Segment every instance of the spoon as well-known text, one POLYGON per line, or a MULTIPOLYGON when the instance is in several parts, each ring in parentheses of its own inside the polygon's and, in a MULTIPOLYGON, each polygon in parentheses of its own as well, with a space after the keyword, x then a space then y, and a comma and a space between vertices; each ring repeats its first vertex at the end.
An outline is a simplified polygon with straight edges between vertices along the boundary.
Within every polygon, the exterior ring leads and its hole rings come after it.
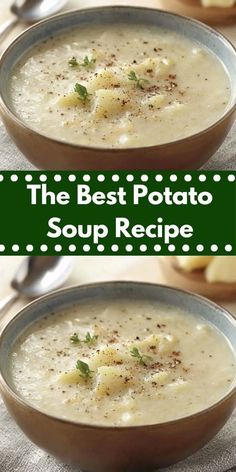
POLYGON ((10 9, 11 13, 14 15, 10 20, 6 21, 0 29, 0 43, 8 33, 19 23, 23 23, 27 25, 30 25, 39 21, 60 11, 65 4, 66 4, 68 0, 15 0, 10 9))
POLYGON ((4 299, 0 304, 0 313, 2 312, 21 296, 24 296, 33 299, 54 290, 62 285, 68 277, 72 268, 73 257, 59 256, 31 256, 26 258, 25 258, 17 270, 14 277, 11 282, 11 286, 15 291, 14 293, 4 299))

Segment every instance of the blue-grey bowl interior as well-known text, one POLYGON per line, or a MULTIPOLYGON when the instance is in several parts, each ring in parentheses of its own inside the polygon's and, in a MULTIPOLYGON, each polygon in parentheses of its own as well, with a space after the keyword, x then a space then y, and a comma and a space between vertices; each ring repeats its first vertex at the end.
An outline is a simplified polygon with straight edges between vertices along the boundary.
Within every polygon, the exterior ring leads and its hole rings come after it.
POLYGON ((234 48, 221 34, 197 21, 167 12, 155 9, 125 6, 111 6, 109 7, 101 7, 69 12, 55 16, 41 22, 27 30, 16 39, 3 55, 0 65, 0 95, 5 104, 11 109, 8 85, 10 76, 14 67, 22 58, 26 54, 36 45, 52 35, 54 36, 73 28, 78 28, 87 25, 91 28, 97 24, 104 24, 104 25, 117 23, 155 25, 162 28, 177 32, 206 48, 220 60, 224 66, 230 79, 232 92, 229 107, 236 105, 236 52, 234 48))
POLYGON ((21 334, 33 323, 43 317, 51 313, 56 313, 75 304, 83 303, 87 301, 96 303, 98 299, 107 301, 123 299, 136 300, 155 300, 166 305, 179 308, 189 313, 202 318, 211 323, 225 336, 231 345, 236 355, 236 321, 229 313, 219 306, 208 300, 197 295, 160 285, 154 284, 134 282, 123 282, 115 281, 79 286, 57 291, 49 295, 47 295, 28 305, 15 316, 7 325, 4 329, 0 337, 0 373, 5 381, 11 386, 10 376, 8 372, 9 356, 13 345, 21 334))

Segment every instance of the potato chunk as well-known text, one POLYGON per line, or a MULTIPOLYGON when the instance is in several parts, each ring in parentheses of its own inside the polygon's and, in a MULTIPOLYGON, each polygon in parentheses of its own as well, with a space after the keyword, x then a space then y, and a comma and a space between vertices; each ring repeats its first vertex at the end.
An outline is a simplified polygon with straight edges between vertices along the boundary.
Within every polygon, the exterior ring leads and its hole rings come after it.
POLYGON ((64 96, 59 98, 58 103, 59 105, 64 107, 77 106, 81 107, 85 105, 84 104, 80 99, 78 93, 74 92, 71 93, 64 97, 64 96))
POLYGON ((168 104, 165 108, 165 111, 172 115, 175 115, 179 113, 179 112, 185 108, 185 106, 184 104, 177 101, 174 101, 174 102, 169 105, 168 104))
POLYGON ((167 354, 167 353, 171 352, 176 345, 178 341, 178 339, 176 336, 172 335, 160 335, 159 340, 159 352, 163 354, 167 354))
POLYGON ((204 268, 210 263, 214 256, 176 256, 177 263, 180 268, 187 272, 190 272, 196 269, 200 269, 204 268))
POLYGON ((132 347, 136 347, 144 354, 152 355, 150 353, 154 354, 158 352, 163 353, 167 353, 172 350, 177 341, 177 339, 175 336, 169 335, 158 334, 158 335, 153 334, 141 341, 136 341, 131 343, 130 345, 130 349, 134 348, 132 347))
POLYGON ((121 76, 118 72, 118 71, 110 69, 102 69, 102 70, 98 72, 96 76, 88 83, 88 87, 91 92, 95 92, 100 89, 107 89, 121 85, 121 76))
POLYGON ((160 108, 165 102, 166 101, 166 97, 165 95, 160 93, 161 94, 156 94, 150 97, 147 97, 143 102, 143 104, 155 110, 160 108))
POLYGON ((189 387, 189 382, 184 380, 180 378, 173 382, 172 382, 168 384, 168 388, 170 388, 172 392, 180 393, 185 390, 189 387))
POLYGON ((97 383, 95 391, 98 396, 112 395, 117 394, 125 390, 129 386, 130 382, 130 378, 126 371, 122 367, 116 366, 103 366, 98 368, 97 375, 97 383))
POLYGON ((162 76, 166 74, 168 74, 170 69, 173 64, 173 60, 170 58, 163 58, 157 57, 159 58, 148 58, 139 64, 132 67, 134 71, 138 73, 139 74, 145 74, 145 75, 151 72, 152 73, 157 76, 162 76))
POLYGON ((201 0, 202 5, 205 7, 230 7, 234 6, 235 2, 235 0, 201 0))
POLYGON ((118 114, 122 111, 126 109, 129 102, 128 95, 120 90, 111 90, 101 89, 96 91, 95 96, 95 104, 94 108, 93 113, 97 118, 102 118, 118 114))
POLYGON ((74 370, 66 372, 60 375, 58 381, 66 385, 77 384, 83 384, 85 383, 85 379, 81 376, 79 371, 78 369, 74 369, 74 370))
POLYGON ((236 256, 215 256, 211 261, 206 270, 206 280, 211 283, 215 282, 232 283, 236 282, 236 256))
POLYGON ((161 371, 156 373, 155 373, 144 380, 147 382, 154 382, 159 385, 167 385, 169 378, 170 380, 171 372, 167 371, 161 371))
POLYGON ((157 335, 152 334, 141 341, 134 341, 128 344, 127 346, 130 352, 133 349, 131 348, 137 347, 142 353, 143 354, 150 354, 151 347, 152 348, 158 348, 159 344, 159 336, 157 335))
POLYGON ((110 366, 123 361, 122 353, 117 349, 113 347, 106 345, 102 347, 92 356, 91 355, 90 364, 91 368, 97 368, 101 366, 110 366))

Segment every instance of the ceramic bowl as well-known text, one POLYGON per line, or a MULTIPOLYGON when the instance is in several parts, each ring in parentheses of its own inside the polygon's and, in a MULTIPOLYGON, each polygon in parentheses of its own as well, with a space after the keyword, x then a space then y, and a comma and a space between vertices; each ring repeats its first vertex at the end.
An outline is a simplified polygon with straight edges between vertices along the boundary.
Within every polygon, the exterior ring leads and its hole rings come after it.
POLYGON ((235 119, 236 103, 236 52, 234 48, 221 34, 194 20, 167 12, 155 9, 124 6, 111 6, 74 11, 55 16, 41 22, 25 31, 11 44, 3 55, 0 62, 0 107, 5 125, 10 135, 23 153, 35 166, 41 169, 62 170, 119 170, 137 169, 156 170, 178 169, 189 170, 198 168, 211 157, 223 142, 235 119), (139 148, 117 149, 97 148, 94 144, 90 146, 74 145, 60 141, 60 137, 56 140, 40 134, 24 124, 16 115, 12 109, 8 88, 9 79, 12 69, 16 64, 30 49, 50 36, 55 35, 75 27, 79 27, 86 23, 92 26, 96 24, 114 24, 119 22, 154 25, 174 31, 179 31, 185 36, 207 48, 221 60, 231 79, 232 94, 230 106, 218 121, 208 128, 197 134, 171 143, 139 148))
POLYGON ((187 417, 155 425, 126 427, 116 427, 82 424, 57 418, 44 413, 29 405, 24 399, 19 396, 12 386, 8 370, 9 355, 11 347, 18 337, 29 325, 52 312, 57 312, 74 304, 78 304, 87 300, 95 303, 101 299, 111 301, 119 298, 156 300, 197 314, 214 324, 230 341, 236 354, 236 320, 222 308, 205 299, 190 293, 155 284, 131 282, 108 282, 69 288, 58 291, 43 297, 27 306, 16 315, 3 329, 0 335, 0 388, 7 408, 20 427, 31 440, 40 447, 65 462, 76 464, 84 471, 93 472, 145 472, 154 470, 159 467, 167 466, 183 459, 190 455, 206 444, 222 427, 232 412, 236 403, 236 387, 232 387, 229 393, 214 405, 200 412, 187 417))

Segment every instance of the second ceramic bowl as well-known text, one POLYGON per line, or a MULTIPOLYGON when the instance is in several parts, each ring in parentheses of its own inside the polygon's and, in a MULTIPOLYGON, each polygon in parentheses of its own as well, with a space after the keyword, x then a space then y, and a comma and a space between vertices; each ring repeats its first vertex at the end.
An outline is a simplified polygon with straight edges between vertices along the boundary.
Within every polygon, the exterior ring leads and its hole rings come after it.
POLYGON ((10 321, 0 335, 0 388, 7 408, 18 424, 28 437, 41 448, 54 455, 67 463, 76 463, 82 471, 97 472, 146 472, 175 463, 189 456, 207 443, 222 427, 232 412, 236 403, 236 387, 232 386, 230 390, 221 400, 204 410, 186 417, 164 423, 141 426, 113 427, 78 423, 51 416, 33 407, 15 391, 10 378, 8 366, 11 347, 22 332, 34 322, 50 314, 87 301, 95 304, 100 300, 105 300, 110 303, 114 300, 124 299, 135 300, 155 300, 165 304, 174 306, 188 312, 197 314, 213 324, 224 334, 231 344, 236 354, 236 320, 222 308, 205 299, 193 294, 159 285, 133 282, 108 282, 70 288, 58 291, 44 297, 32 303, 23 309, 14 319, 10 321))

